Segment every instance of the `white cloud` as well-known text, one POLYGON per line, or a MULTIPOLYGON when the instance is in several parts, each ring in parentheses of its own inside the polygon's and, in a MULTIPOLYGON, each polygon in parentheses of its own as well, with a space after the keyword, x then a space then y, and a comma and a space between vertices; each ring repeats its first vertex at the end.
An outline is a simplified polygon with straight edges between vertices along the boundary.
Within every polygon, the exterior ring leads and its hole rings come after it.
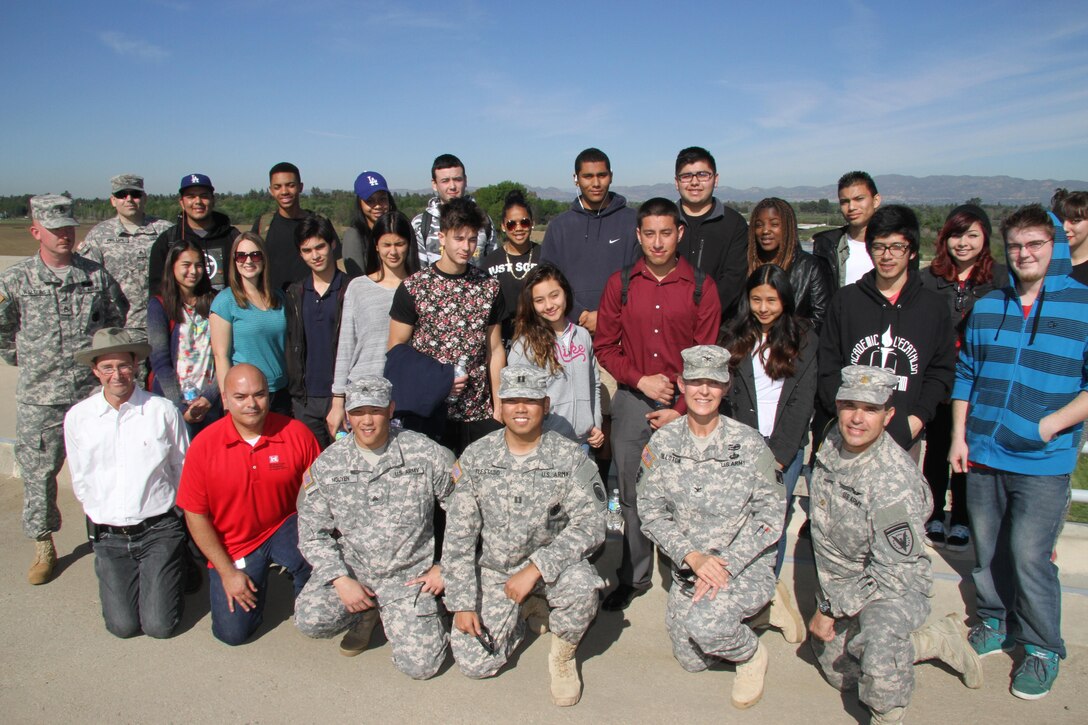
POLYGON ((139 39, 130 38, 119 32, 113 31, 104 31, 98 35, 100 41, 119 55, 135 57, 145 60, 157 62, 165 59, 169 54, 167 50, 146 41, 139 39))

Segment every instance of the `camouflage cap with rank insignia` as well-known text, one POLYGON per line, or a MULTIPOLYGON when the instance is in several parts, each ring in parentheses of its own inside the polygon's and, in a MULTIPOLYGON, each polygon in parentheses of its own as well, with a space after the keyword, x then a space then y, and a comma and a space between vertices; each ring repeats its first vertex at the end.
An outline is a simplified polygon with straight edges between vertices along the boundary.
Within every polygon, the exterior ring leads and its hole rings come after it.
POLYGON ((511 365, 501 370, 501 380, 499 392, 500 399, 524 398, 529 399, 544 399, 547 395, 548 373, 542 369, 531 365, 511 365))
POLYGON ((111 178, 111 194, 115 194, 118 192, 128 190, 144 191, 144 178, 135 174, 120 174, 111 178))
POLYGON ((836 395, 836 400, 846 400, 885 405, 898 386, 899 377, 885 369, 873 366, 864 366, 854 365, 845 367, 841 371, 841 385, 836 395))
POLYGON ((55 229, 79 225, 72 215, 73 200, 65 195, 49 194, 31 197, 29 201, 33 220, 46 229, 55 229))
POLYGON ((390 381, 380 376, 369 375, 352 382, 347 387, 345 391, 345 409, 349 411, 359 408, 369 406, 386 408, 390 404, 392 385, 390 381))
POLYGON ((723 348, 715 345, 700 345, 683 350, 681 354, 683 361, 682 377, 686 380, 692 380, 707 379, 726 384, 730 381, 729 367, 730 353, 723 348))

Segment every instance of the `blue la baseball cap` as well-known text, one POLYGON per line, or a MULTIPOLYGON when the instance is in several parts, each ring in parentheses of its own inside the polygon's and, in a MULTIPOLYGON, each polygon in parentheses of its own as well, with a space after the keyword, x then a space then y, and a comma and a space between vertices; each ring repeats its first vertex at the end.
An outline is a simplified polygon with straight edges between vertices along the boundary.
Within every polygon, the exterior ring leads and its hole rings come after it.
POLYGON ((179 186, 179 194, 190 187, 199 186, 206 187, 213 191, 215 190, 209 177, 203 174, 193 173, 182 177, 179 186))
POLYGON ((368 200, 376 191, 383 191, 390 192, 387 183, 383 176, 377 172, 371 171, 364 171, 356 179, 354 185, 354 190, 357 197, 363 200, 368 200))

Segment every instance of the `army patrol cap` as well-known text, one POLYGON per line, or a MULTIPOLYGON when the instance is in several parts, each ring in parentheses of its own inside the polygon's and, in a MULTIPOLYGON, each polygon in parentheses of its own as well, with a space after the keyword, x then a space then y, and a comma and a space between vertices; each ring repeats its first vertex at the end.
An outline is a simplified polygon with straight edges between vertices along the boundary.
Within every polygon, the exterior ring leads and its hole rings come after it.
POLYGON ((120 174, 111 178, 111 194, 115 194, 118 192, 128 190, 144 191, 144 178, 135 174, 120 174))
POLYGON ((713 380, 727 385, 730 380, 729 367, 730 353, 724 348, 714 345, 700 345, 683 350, 681 354, 683 361, 683 367, 682 376, 685 381, 703 379, 713 380))
POLYGON ((349 411, 359 408, 369 406, 385 408, 389 406, 391 398, 392 383, 384 377, 372 375, 368 375, 350 383, 345 390, 345 409, 349 411))
POLYGON ((33 220, 45 228, 49 230, 79 225, 72 215, 72 199, 63 195, 49 194, 31 197, 29 201, 33 220))
POLYGON ((94 333, 90 347, 78 351, 73 356, 77 363, 93 366, 95 358, 108 354, 114 353, 129 352, 133 353, 138 361, 147 358, 151 351, 151 347, 143 336, 121 328, 110 327, 100 329, 94 333))
POLYGON ((502 369, 499 393, 500 399, 512 399, 516 398, 535 399, 542 399, 547 397, 547 389, 549 374, 541 368, 529 365, 512 365, 502 369))
POLYGON ((854 365, 845 367, 841 371, 842 383, 836 395, 836 400, 846 400, 871 403, 882 405, 886 404, 898 386, 899 380, 897 376, 885 369, 873 366, 862 366, 854 365))

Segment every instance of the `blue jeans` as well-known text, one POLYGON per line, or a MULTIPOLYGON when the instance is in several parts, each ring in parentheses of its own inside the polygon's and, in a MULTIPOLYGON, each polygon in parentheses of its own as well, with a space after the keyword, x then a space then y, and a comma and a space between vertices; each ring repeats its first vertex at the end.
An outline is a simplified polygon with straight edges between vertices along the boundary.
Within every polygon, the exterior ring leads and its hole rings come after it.
POLYGON ((234 612, 230 611, 220 576, 214 568, 209 570, 209 593, 213 635, 225 644, 236 645, 244 643, 262 623, 267 587, 268 567, 273 563, 284 566, 293 578, 294 594, 296 598, 309 578, 312 568, 298 550, 297 514, 290 517, 267 539, 255 550, 244 556, 245 566, 240 569, 250 578, 257 589, 255 605, 248 613, 236 604, 234 612))
POLYGON ((787 535, 786 530, 791 520, 795 489, 802 468, 804 457, 804 449, 800 449, 791 463, 784 469, 782 478, 785 489, 786 507, 786 513, 782 528, 782 533, 778 543, 777 552, 777 557, 774 570, 776 581, 779 576, 783 566, 787 543, 787 535))
POLYGON ((164 638, 171 636, 180 619, 183 606, 182 588, 185 547, 185 531, 180 518, 171 515, 142 534, 133 537, 103 532, 93 545, 103 617, 108 632, 125 639, 142 632, 151 637, 164 638))
POLYGON ((1040 647, 1065 657, 1065 646, 1060 634, 1061 594, 1058 570, 1051 558, 1070 496, 1069 476, 1035 476, 988 470, 971 470, 967 475, 967 504, 977 564, 972 574, 976 590, 978 616, 995 618, 1003 622, 1009 619, 1015 620, 1015 631, 1008 631, 1016 642, 1040 647))

